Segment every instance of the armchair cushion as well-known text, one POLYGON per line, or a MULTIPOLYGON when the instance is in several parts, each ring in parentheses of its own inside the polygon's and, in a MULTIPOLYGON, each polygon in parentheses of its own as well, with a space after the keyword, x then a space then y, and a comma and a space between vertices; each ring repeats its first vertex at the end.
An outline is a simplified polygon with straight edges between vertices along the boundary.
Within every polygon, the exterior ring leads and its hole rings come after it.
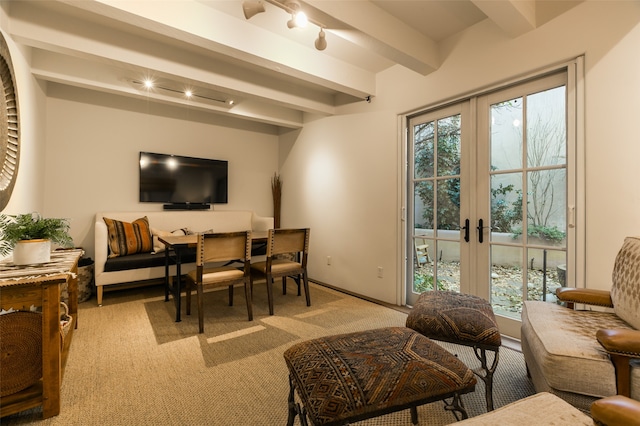
MULTIPOLYGON (((549 387, 561 391, 597 397, 604 397, 616 394, 615 370, 606 351, 598 344, 595 337, 598 330, 603 328, 632 330, 631 327, 612 313, 592 311, 576 311, 557 305, 539 301, 527 301, 524 305, 522 316, 522 332, 527 344, 525 358, 528 364, 535 359, 549 387)), ((633 369, 633 375, 638 377, 636 383, 632 383, 632 394, 634 387, 640 393, 640 369, 633 369)))
POLYGON ((627 237, 624 242, 623 246, 616 258, 612 276, 612 281, 611 297, 613 302, 616 315, 624 320, 635 328, 640 330, 640 238, 634 237, 627 237))

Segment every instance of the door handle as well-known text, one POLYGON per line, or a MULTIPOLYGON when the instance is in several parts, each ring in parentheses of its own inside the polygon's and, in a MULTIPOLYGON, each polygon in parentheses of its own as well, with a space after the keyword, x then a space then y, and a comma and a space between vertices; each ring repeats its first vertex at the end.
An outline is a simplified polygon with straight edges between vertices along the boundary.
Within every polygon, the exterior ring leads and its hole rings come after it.
POLYGON ((469 219, 465 219, 465 224, 462 228, 464 231, 464 238, 465 242, 469 242, 470 237, 469 236, 470 223, 469 219))
POLYGON ((483 231, 484 227, 483 224, 483 219, 479 219, 478 224, 477 231, 478 229, 478 239, 479 243, 483 243, 483 231))

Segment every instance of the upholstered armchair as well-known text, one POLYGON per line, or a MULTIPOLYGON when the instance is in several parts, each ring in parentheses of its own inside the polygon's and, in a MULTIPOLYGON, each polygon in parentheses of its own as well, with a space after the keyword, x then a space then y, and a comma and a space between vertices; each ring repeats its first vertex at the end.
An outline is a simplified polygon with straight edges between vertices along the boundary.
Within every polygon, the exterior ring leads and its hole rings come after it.
POLYGON ((528 372, 536 390, 554 393, 581 409, 587 411, 592 402, 599 398, 619 394, 640 400, 640 238, 627 237, 616 258, 612 276, 612 286, 610 291, 573 288, 561 288, 556 291, 558 301, 565 305, 536 301, 525 301, 522 316, 522 348, 528 372))

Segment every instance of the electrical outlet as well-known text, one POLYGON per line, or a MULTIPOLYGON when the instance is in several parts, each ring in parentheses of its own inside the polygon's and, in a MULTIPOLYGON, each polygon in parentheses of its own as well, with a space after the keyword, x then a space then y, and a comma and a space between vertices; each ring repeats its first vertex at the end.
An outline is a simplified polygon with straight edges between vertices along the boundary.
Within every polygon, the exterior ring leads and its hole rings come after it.
POLYGON ((327 256, 326 260, 327 264, 327 265, 331 265, 332 260, 331 256, 327 256))
POLYGON ((383 278, 383 269, 382 267, 378 267, 377 270, 377 274, 379 278, 383 278))

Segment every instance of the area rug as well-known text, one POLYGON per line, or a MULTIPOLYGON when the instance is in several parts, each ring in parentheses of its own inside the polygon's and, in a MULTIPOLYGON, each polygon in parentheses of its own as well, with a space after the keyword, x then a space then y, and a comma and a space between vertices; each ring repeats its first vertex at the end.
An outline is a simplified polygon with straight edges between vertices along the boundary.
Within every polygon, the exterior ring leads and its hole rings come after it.
MULTIPOLYGON (((94 300, 80 304, 78 329, 75 334, 62 386, 62 407, 60 415, 42 421, 39 408, 1 419, 2 426, 30 424, 76 426, 85 425, 230 425, 265 426, 286 424, 288 387, 287 369, 281 354, 294 343, 322 336, 383 327, 405 325, 406 313, 341 293, 315 284, 311 285, 311 307, 306 306, 304 297, 297 296, 295 284, 290 282, 287 295, 282 295, 281 285, 274 286, 275 315, 269 316, 264 284, 256 284, 254 291, 254 321, 248 321, 242 289, 236 288, 234 306, 228 306, 227 290, 205 293, 205 334, 198 334, 197 308, 194 300, 192 316, 182 315, 183 320, 176 324, 174 303, 165 301, 162 286, 139 288, 106 293, 103 307, 97 307, 94 300)), ((499 407, 535 393, 527 377, 522 354, 504 347, 500 351, 500 361, 495 376, 495 406, 499 407)), ((456 421, 452 414, 444 411, 441 402, 419 407, 419 425, 443 425, 456 421)), ((472 417, 485 412, 484 386, 479 382, 475 392, 463 396, 463 402, 472 417)), ((363 425, 412 425, 408 410, 357 423, 363 425)), ((441 343, 447 349, 474 369, 478 363, 471 348, 441 343)))

